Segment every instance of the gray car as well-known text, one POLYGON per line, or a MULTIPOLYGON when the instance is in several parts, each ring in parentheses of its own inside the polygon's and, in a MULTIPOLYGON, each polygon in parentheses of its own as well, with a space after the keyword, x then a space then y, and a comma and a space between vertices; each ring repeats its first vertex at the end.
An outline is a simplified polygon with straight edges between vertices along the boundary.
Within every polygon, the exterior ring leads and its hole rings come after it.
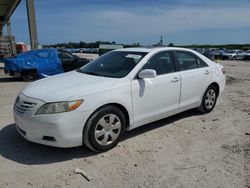
POLYGON ((222 55, 222 59, 224 60, 228 59, 229 60, 234 60, 238 59, 236 60, 241 60, 245 58, 246 53, 244 51, 240 50, 226 50, 222 55))

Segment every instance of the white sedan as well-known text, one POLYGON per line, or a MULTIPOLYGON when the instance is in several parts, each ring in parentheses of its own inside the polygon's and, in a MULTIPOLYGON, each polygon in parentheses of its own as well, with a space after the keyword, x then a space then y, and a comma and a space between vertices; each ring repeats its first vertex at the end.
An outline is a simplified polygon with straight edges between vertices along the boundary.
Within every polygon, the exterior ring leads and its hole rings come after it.
POLYGON ((200 54, 192 50, 180 48, 126 48, 112 51, 101 56, 78 70, 46 78, 29 84, 17 97, 14 106, 14 118, 18 132, 26 139, 30 141, 42 144, 59 147, 70 147, 79 146, 84 144, 94 151, 106 151, 116 146, 125 132, 148 123, 173 115, 189 109, 197 108, 205 113, 212 111, 215 106, 217 98, 224 88, 225 84, 225 77, 223 67, 200 54))

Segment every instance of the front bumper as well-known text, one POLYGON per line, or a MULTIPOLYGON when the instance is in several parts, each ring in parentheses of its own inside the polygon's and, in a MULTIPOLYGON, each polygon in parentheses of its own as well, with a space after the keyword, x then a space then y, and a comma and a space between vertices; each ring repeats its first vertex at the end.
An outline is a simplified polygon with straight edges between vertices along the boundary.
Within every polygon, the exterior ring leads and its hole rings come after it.
POLYGON ((18 111, 14 110, 14 118, 17 130, 24 138, 32 142, 51 146, 67 148, 65 147, 73 147, 82 145, 82 134, 84 126, 91 112, 86 111, 84 112, 80 112, 76 110, 69 112, 55 114, 35 115, 31 112, 24 114, 20 114, 18 111))

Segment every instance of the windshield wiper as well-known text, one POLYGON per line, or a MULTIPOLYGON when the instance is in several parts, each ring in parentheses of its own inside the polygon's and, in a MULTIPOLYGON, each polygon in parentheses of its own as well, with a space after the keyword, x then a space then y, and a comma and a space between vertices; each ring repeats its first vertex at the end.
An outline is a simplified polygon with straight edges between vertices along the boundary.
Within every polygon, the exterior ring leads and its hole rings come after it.
POLYGON ((87 71, 85 72, 86 71, 81 71, 81 73, 92 75, 97 76, 103 76, 99 74, 94 72, 87 71))
POLYGON ((81 69, 77 69, 76 71, 81 73, 86 74, 97 76, 106 77, 116 78, 118 77, 114 77, 107 75, 100 74, 95 72, 87 71, 82 71, 81 69))

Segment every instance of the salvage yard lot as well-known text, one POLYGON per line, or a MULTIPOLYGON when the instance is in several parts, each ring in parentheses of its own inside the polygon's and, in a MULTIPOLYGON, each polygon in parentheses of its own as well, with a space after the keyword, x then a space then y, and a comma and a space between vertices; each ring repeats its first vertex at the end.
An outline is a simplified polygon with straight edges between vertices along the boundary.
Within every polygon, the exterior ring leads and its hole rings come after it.
POLYGON ((22 88, 28 83, 6 76, 3 71, 3 64, 0 64, 0 187, 108 187, 223 187, 227 188, 234 187, 250 187, 250 62, 219 61, 225 68, 227 76, 227 86, 219 98, 217 105, 211 113, 203 115, 194 110, 188 111, 139 128, 127 133, 117 147, 105 153, 96 154, 84 147, 65 149, 54 148, 31 143, 23 139, 16 131, 13 123, 12 108, 15 98, 22 88), (75 168, 80 168, 87 172, 93 179, 89 182, 83 176, 74 173, 75 168))

